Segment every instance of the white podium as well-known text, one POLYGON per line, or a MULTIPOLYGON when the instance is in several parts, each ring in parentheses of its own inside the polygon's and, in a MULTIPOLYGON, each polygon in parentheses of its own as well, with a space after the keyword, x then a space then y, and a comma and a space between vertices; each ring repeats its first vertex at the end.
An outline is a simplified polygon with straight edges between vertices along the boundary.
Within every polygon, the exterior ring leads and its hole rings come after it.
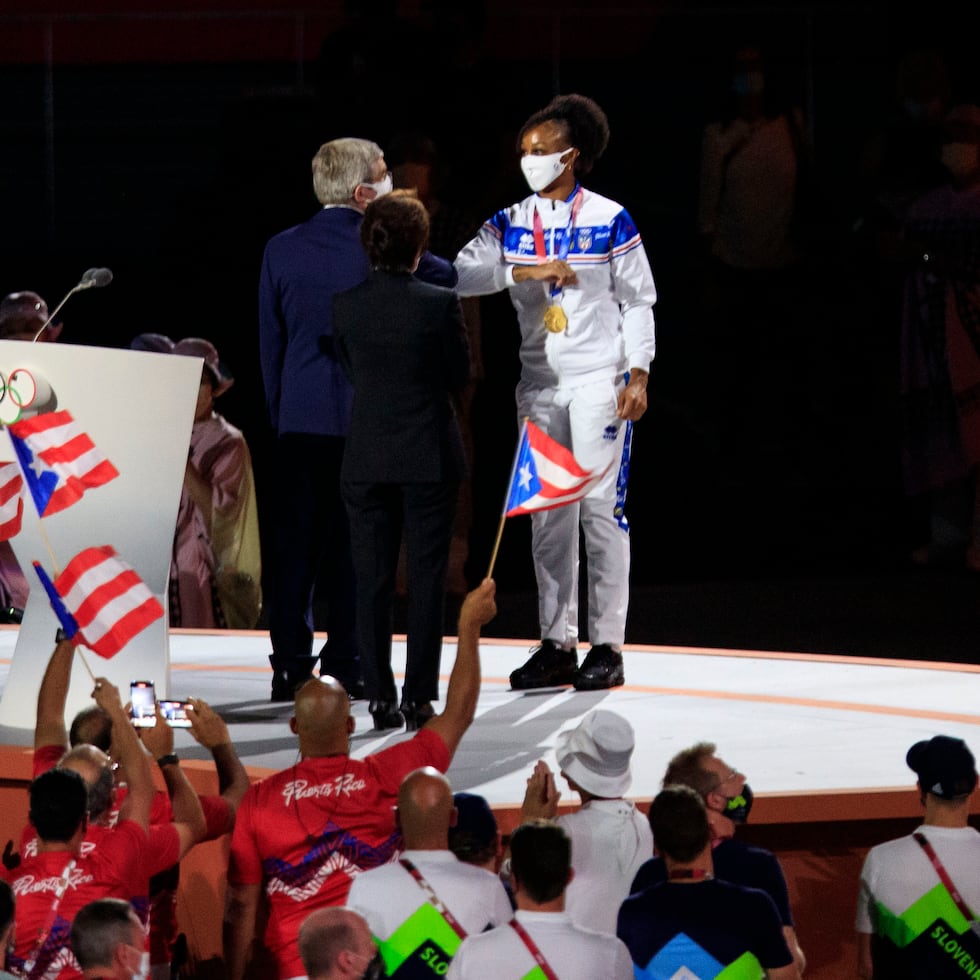
MULTIPOLYGON (((25 412, 66 410, 120 474, 103 486, 89 489, 75 505, 41 519, 26 487, 21 531, 9 541, 32 588, 0 705, 0 725, 34 730, 38 688, 53 649, 59 622, 31 563, 38 560, 52 577, 85 547, 111 545, 122 560, 131 565, 164 607, 165 615, 133 638, 115 657, 106 660, 84 646, 78 647, 95 676, 103 675, 118 686, 125 703, 131 679, 154 680, 159 698, 170 697, 170 668, 167 588, 175 527, 203 362, 201 358, 73 345, 0 341, 0 373, 5 381, 20 368, 36 380, 38 403, 25 412)), ((76 654, 67 709, 67 720, 91 701, 92 679, 76 654)), ((17 460, 8 431, 0 430, 0 461, 17 460)))

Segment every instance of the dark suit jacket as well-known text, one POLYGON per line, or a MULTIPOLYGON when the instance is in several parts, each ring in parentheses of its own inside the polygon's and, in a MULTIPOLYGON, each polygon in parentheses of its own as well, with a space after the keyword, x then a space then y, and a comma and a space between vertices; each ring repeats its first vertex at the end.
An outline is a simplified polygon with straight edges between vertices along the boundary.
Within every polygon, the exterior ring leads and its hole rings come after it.
MULTIPOLYGON (((259 323, 261 368, 270 419, 276 434, 297 433, 346 436, 350 418, 351 387, 333 349, 331 318, 333 295, 365 280, 371 269, 359 237, 362 213, 351 206, 319 209, 310 219, 269 239, 264 252, 259 285, 259 323)), ((425 252, 417 273, 418 278, 444 286, 455 286, 456 274, 451 263, 425 252)))
POLYGON ((334 297, 333 326, 338 355, 354 386, 353 414, 341 474, 344 481, 407 483, 432 482, 461 478, 465 469, 463 446, 451 396, 462 389, 469 379, 469 351, 459 299, 453 290, 425 283, 409 275, 373 271, 366 281, 334 297))

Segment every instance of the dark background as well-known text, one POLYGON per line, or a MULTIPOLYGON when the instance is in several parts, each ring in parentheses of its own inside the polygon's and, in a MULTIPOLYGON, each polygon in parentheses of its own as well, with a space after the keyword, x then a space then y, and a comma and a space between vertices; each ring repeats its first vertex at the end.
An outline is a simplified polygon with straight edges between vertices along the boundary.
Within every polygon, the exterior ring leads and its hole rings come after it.
MULTIPOLYGON (((973 661, 980 620, 980 578, 954 565, 912 569, 906 557, 923 533, 921 502, 905 498, 900 481, 897 386, 898 318, 861 230, 868 191, 860 168, 866 144, 894 114, 896 70, 902 57, 916 48, 935 47, 950 68, 953 102, 980 102, 980 60, 954 5, 832 4, 480 3, 436 0, 369 4, 361 15, 338 3, 306 7, 284 3, 89 3, 84 11, 44 0, 29 7, 0 2, 0 294, 34 288, 54 306, 89 266, 108 265, 116 275, 110 288, 76 295, 65 308, 61 342, 122 347, 141 331, 210 337, 238 379, 218 408, 245 432, 253 453, 262 512, 274 481, 257 354, 256 291, 261 251, 268 237, 314 212, 308 162, 321 142, 344 134, 376 139, 391 155, 403 136, 417 129, 435 140, 444 172, 442 203, 467 233, 494 210, 525 195, 512 147, 521 122, 557 92, 577 91, 594 97, 608 113, 613 139, 588 184, 627 206, 643 235, 658 286, 658 356, 652 371, 650 413, 636 428, 628 507, 635 555, 629 642, 782 649, 973 661), (695 226, 700 132, 723 105, 731 53, 743 42, 759 43, 768 57, 769 81, 805 109, 831 237, 799 298, 799 317, 786 325, 790 355, 779 392, 741 390, 703 300, 695 226), (737 441, 724 435, 733 400, 749 407, 737 441)), ((475 582, 486 569, 513 451, 518 329, 506 295, 481 302, 483 371, 474 403, 474 522, 468 571, 475 582)), ((536 625, 527 520, 508 522, 495 572, 501 595, 496 635, 534 637, 536 625)))

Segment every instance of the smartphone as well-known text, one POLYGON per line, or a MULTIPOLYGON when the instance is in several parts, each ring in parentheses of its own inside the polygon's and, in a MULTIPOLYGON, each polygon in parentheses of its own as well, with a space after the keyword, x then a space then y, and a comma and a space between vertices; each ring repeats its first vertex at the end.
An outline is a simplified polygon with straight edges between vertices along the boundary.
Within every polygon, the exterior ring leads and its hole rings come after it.
POLYGON ((188 710, 193 710, 189 702, 176 700, 161 700, 159 704, 161 712, 171 727, 178 728, 190 728, 191 724, 187 714, 188 710))
POLYGON ((155 727, 155 686, 153 681, 145 680, 133 680, 130 686, 131 715, 134 726, 138 728, 155 727))

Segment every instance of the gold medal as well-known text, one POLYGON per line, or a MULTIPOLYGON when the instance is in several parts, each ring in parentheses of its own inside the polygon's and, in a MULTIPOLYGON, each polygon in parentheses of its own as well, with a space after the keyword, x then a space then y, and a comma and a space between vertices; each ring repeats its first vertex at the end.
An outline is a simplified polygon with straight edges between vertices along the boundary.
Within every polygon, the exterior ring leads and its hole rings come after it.
POLYGON ((546 310, 544 316, 544 324, 547 330, 552 333, 561 333, 566 329, 568 321, 566 314, 560 305, 556 304, 552 304, 546 310))

